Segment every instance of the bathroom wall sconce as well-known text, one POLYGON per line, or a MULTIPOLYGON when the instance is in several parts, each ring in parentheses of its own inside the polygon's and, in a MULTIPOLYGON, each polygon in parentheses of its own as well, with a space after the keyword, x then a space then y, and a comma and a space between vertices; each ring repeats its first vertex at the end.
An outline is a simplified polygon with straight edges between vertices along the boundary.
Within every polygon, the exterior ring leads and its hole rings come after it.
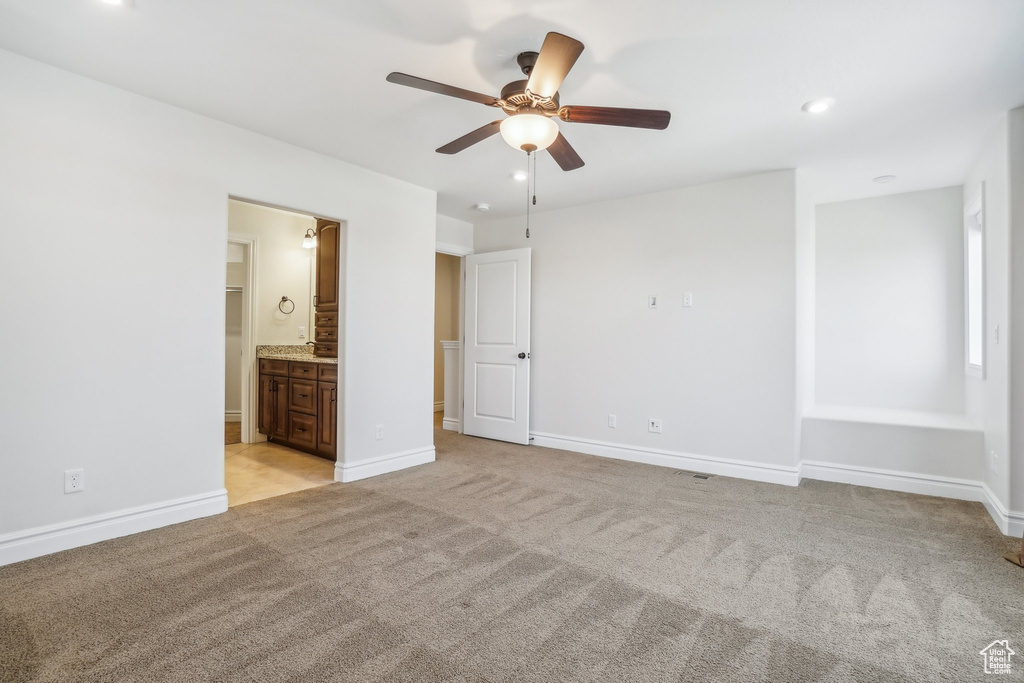
POLYGON ((307 230, 302 243, 302 247, 306 249, 312 249, 316 247, 316 238, 315 233, 313 227, 307 230))

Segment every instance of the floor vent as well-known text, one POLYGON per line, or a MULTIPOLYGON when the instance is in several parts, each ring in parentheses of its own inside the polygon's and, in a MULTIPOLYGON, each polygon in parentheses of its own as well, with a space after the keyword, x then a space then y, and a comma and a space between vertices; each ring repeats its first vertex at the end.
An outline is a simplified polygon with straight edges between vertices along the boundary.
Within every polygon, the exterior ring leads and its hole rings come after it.
POLYGON ((695 474, 694 473, 693 478, 697 479, 704 480, 710 479, 710 475, 702 474, 695 474))

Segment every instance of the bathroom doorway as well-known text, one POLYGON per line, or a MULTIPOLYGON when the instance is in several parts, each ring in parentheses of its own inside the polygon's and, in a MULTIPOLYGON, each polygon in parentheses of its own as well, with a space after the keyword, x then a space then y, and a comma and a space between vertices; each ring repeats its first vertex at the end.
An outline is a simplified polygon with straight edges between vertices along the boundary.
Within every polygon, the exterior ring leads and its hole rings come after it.
POLYGON ((315 329, 337 346, 341 346, 338 311, 333 313, 328 323, 315 307, 318 246, 317 231, 321 224, 340 225, 308 214, 231 198, 228 202, 228 232, 225 305, 225 436, 224 467, 229 506, 240 505, 334 482, 339 403, 337 355, 314 355, 315 329))

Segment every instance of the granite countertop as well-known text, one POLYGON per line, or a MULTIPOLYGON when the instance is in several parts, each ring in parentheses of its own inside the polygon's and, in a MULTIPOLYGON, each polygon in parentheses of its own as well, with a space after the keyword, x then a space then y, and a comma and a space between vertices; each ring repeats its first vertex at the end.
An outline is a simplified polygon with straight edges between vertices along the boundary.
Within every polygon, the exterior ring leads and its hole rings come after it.
POLYGON ((257 348, 257 358, 296 361, 326 364, 337 364, 339 359, 330 357, 318 357, 313 355, 313 347, 310 345, 259 345, 257 348))

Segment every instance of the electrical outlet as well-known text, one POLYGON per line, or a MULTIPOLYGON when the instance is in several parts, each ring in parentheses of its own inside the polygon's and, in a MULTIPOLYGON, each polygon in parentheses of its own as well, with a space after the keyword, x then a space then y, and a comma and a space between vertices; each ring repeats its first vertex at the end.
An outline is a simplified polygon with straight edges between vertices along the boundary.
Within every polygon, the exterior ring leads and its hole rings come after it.
POLYGON ((304 326, 299 326, 298 329, 298 338, 303 340, 306 336, 306 327, 304 326))
POLYGON ((687 308, 692 307, 693 303, 693 294, 688 292, 683 294, 683 306, 687 308))
POLYGON ((990 450, 990 455, 989 453, 990 461, 990 469, 994 474, 998 474, 999 471, 998 466, 998 454, 994 450, 990 450))
POLYGON ((384 424, 377 424, 375 432, 375 438, 378 440, 382 440, 384 437, 384 424))
POLYGON ((608 416, 608 428, 617 428, 617 420, 616 415, 610 414, 608 416))
POLYGON ((650 418, 648 425, 648 431, 652 433, 656 433, 658 434, 662 433, 662 420, 650 418))
POLYGON ((84 489, 84 469, 64 470, 64 494, 80 492, 84 489))

